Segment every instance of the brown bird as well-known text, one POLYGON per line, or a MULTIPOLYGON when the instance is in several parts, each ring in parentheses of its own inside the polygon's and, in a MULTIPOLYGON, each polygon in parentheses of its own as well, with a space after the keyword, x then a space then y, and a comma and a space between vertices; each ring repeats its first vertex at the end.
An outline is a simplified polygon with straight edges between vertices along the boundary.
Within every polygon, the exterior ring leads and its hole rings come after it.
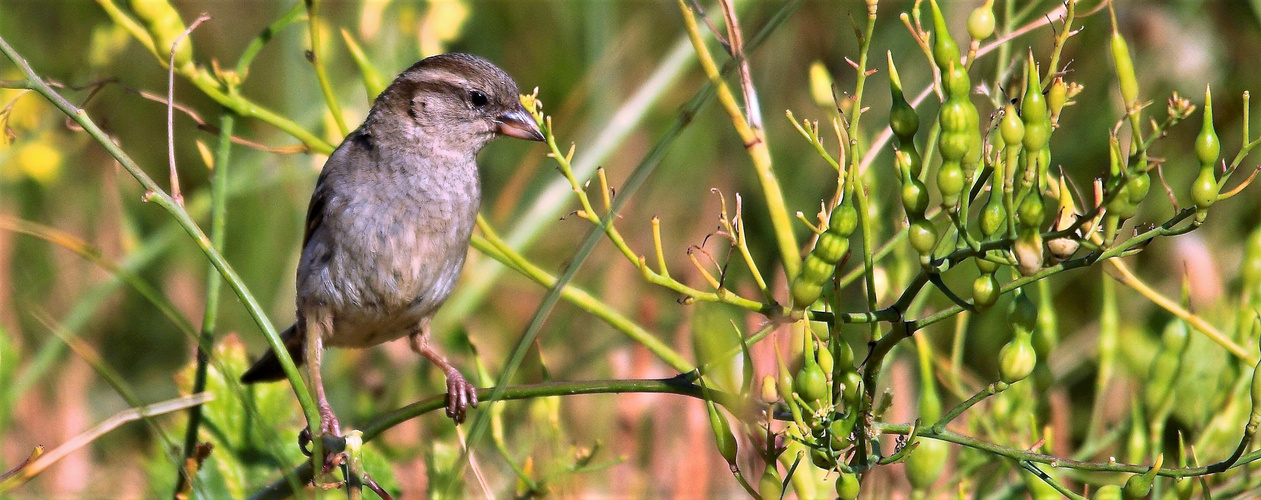
MULTIPOLYGON (((441 368, 447 377, 447 415, 458 423, 464 420, 467 408, 478 404, 475 389, 430 342, 430 319, 451 292, 463 266, 480 201, 480 182, 475 158, 485 145, 500 135, 538 141, 545 138, 520 102, 517 84, 504 71, 479 56, 453 53, 424 58, 403 72, 377 97, 364 123, 341 143, 325 163, 310 201, 297 278, 297 322, 282 333, 286 348, 297 364, 306 361, 310 385, 314 387, 321 417, 320 434, 341 435, 340 425, 327 401, 319 371, 323 345, 362 348, 408 336, 412 349, 441 368)), ((284 375, 274 352, 268 351, 240 379, 246 383, 281 379, 284 375)))

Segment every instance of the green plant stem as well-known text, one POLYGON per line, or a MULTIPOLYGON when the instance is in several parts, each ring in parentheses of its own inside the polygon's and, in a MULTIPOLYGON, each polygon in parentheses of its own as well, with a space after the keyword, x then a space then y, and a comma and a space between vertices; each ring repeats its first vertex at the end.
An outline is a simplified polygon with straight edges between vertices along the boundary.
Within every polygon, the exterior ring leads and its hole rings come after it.
MULTIPOLYGON (((1150 465, 1116 463, 1110 462, 1089 462, 1043 454, 1020 448, 1012 448, 984 441, 947 430, 937 431, 920 427, 918 437, 942 440, 1016 460, 1049 465, 1060 468, 1071 468, 1079 471, 1129 473, 1144 473, 1151 469, 1150 465)), ((1261 449, 1241 456, 1237 462, 1229 466, 1221 462, 1206 466, 1174 468, 1161 468, 1157 475, 1175 478, 1201 476, 1225 471, 1243 466, 1261 459, 1261 449)), ((914 427, 909 424, 891 424, 876 422, 872 426, 877 431, 887 434, 909 435, 914 427)))
POLYGON ((998 384, 990 384, 983 389, 977 392, 971 397, 955 406, 937 421, 930 426, 936 432, 944 430, 948 424, 967 410, 989 397, 997 394, 1003 390, 998 384))
POLYGON ((1053 47, 1051 54, 1050 61, 1047 67, 1047 73, 1041 83, 1041 87, 1045 89, 1052 83, 1054 76, 1059 73, 1059 62, 1064 47, 1069 38, 1077 32, 1072 29, 1072 24, 1075 19, 1077 1, 1066 1, 1064 4, 1066 10, 1061 27, 1055 33, 1053 47))
POLYGON ((80 126, 147 190, 145 200, 152 201, 165 210, 193 240, 228 283, 262 331, 278 357, 311 427, 316 429, 320 418, 317 409, 298 372, 277 333, 258 303, 241 279, 216 249, 211 245, 209 240, 185 210, 166 193, 104 132, 100 129, 84 110, 77 108, 49 86, 7 42, 4 38, 0 36, 0 51, 17 66, 33 89, 80 126))
MULTIPOLYGON (((187 79, 207 96, 243 117, 255 118, 272 125, 301 141, 309 151, 324 154, 330 154, 334 148, 332 144, 314 134, 295 122, 277 113, 243 97, 225 90, 220 81, 204 68, 190 63, 177 68, 175 72, 187 79)), ((161 54, 154 48, 152 39, 137 23, 119 9, 113 0, 96 0, 111 18, 115 22, 124 27, 153 53, 163 67, 167 65, 166 59, 170 54, 161 54)))
MULTIPOLYGON (((562 298, 601 319, 611 326, 627 335, 630 339, 643 346, 667 364, 680 372, 688 372, 695 369, 686 359, 642 327, 579 287, 570 285, 562 289, 562 298)), ((478 227, 482 235, 475 235, 471 243, 472 247, 505 264, 519 273, 547 288, 553 287, 557 279, 512 250, 489 225, 483 218, 479 217, 477 221, 478 227)))
POLYGON ((1070 490, 1057 480, 1037 467, 1034 463, 1022 460, 1018 462, 1020 467, 1034 475, 1040 480, 1050 486, 1066 498, 1072 500, 1086 500, 1086 497, 1077 494, 1070 490))
POLYGON ((683 0, 677 0, 690 39, 702 68, 714 87, 718 100, 730 118, 751 159, 764 195, 770 219, 787 277, 798 275, 801 263, 800 249, 792 229, 792 220, 787 209, 780 185, 774 172, 767 142, 761 131, 750 126, 732 92, 723 79, 720 71, 704 41, 692 10, 683 0))
POLYGON ((247 77, 249 69, 254 59, 264 46, 281 30, 291 24, 296 23, 305 11, 303 2, 297 2, 279 18, 268 26, 253 39, 243 51, 238 60, 235 72, 243 79, 247 77))
MULTIPOLYGON (((547 397, 601 394, 647 393, 675 394, 702 400, 708 395, 715 404, 720 405, 736 416, 750 417, 748 401, 740 396, 712 389, 706 390, 682 377, 665 379, 641 379, 559 382, 478 389, 478 399, 488 405, 497 401, 521 400, 547 397), (490 399, 494 394, 500 394, 498 398, 490 399)), ((446 408, 445 395, 438 395, 405 406, 381 415, 363 427, 363 442, 367 443, 398 424, 436 410, 446 408)), ((286 498, 293 494, 292 483, 303 484, 310 481, 312 471, 310 462, 304 462, 291 470, 286 476, 250 497, 256 500, 286 498), (296 478, 293 482, 286 478, 296 478)))
MULTIPOLYGON (((863 176, 859 173, 861 156, 859 138, 861 132, 859 125, 863 111, 863 98, 867 73, 868 56, 875 25, 877 10, 877 3, 868 3, 868 13, 866 26, 860 39, 859 60, 856 70, 855 90, 853 95, 852 118, 848 120, 849 154, 850 163, 845 174, 849 177, 849 184, 856 197, 856 208, 862 230, 863 262, 867 303, 867 311, 871 312, 877 310, 877 300, 875 286, 874 259, 875 236, 869 208, 870 202, 865 183, 860 182, 863 176)), ((880 327, 875 323, 870 323, 869 340, 875 341, 880 339, 880 327)))
MULTIPOLYGON (((226 230, 226 197, 231 148, 231 138, 236 118, 230 113, 222 113, 218 148, 215 156, 211 184, 211 224, 210 244, 215 248, 223 249, 226 230)), ((205 306, 202 325, 196 347, 196 363, 192 393, 199 393, 205 390, 210 356, 213 346, 222 278, 213 266, 208 266, 206 280, 205 306)), ((183 457, 185 461, 194 456, 202 417, 202 406, 191 407, 183 445, 183 457)), ((186 483, 195 480, 187 475, 188 469, 180 463, 175 491, 176 496, 183 491, 186 483)))
POLYGON ((314 68, 318 82, 330 112, 337 126, 342 137, 348 135, 350 130, 346 124, 341 108, 319 52, 320 46, 320 33, 318 18, 320 0, 304 0, 307 10, 309 37, 311 47, 308 53, 308 58, 314 68))

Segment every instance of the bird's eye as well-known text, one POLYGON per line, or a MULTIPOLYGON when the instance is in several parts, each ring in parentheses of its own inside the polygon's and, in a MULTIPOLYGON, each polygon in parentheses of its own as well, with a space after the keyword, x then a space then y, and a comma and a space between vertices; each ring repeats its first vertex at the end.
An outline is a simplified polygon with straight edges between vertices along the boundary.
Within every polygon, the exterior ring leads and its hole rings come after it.
POLYGON ((475 108, 479 108, 483 107, 488 104, 488 98, 485 93, 480 91, 474 90, 470 92, 469 97, 470 102, 475 108))

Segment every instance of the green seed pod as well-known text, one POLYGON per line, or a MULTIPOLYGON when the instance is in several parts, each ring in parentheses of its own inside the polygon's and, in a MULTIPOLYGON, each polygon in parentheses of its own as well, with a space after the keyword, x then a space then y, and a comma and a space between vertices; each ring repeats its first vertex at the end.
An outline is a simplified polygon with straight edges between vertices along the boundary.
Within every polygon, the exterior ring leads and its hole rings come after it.
POLYGON ((938 236, 935 228, 930 221, 924 219, 920 219, 911 222, 908 232, 908 238, 913 249, 923 257, 930 257, 932 252, 936 245, 938 236))
POLYGON ((972 133, 980 133, 974 128, 968 126, 973 122, 969 114, 975 114, 975 108, 966 100, 951 98, 944 102, 939 112, 939 120, 941 127, 941 133, 939 137, 939 150, 942 155, 943 161, 955 161, 962 160, 967 153, 970 145, 972 133))
POLYGON ((780 499, 783 491, 783 482, 776 468, 776 464, 773 460, 768 462, 765 470, 759 481, 758 488, 759 495, 765 500, 776 500, 780 499))
POLYGON ((1147 497, 1151 492, 1152 486, 1157 474, 1161 467, 1163 460, 1163 454, 1158 456, 1154 466, 1145 473, 1131 476, 1126 482, 1122 492, 1124 498, 1128 500, 1137 500, 1147 497))
POLYGON ((1121 500, 1121 486, 1113 485, 1105 485, 1107 486, 1102 486, 1095 492, 1095 496, 1091 496, 1091 500, 1121 500))
MULTIPOLYGON (((992 189, 989 200, 982 210, 978 217, 979 229, 984 237, 989 238, 997 234, 1005 227, 1007 219, 1006 210, 1002 202, 1002 195, 1001 190, 992 189)), ((996 184, 999 179, 995 179, 996 184)))
POLYGON ((1192 185, 1192 201, 1201 210, 1196 219, 1202 221, 1205 215, 1203 211, 1216 202, 1219 196, 1220 188, 1215 176, 1214 167, 1220 154, 1220 142, 1215 132, 1212 115, 1211 94, 1206 91, 1206 101, 1204 111, 1204 119, 1202 129, 1195 142, 1195 153, 1200 165, 1200 172, 1192 185))
POLYGON ((1257 287, 1261 287, 1261 226, 1257 226, 1249 235, 1246 241, 1243 261, 1241 265, 1242 269, 1240 273, 1243 277, 1243 288, 1256 296, 1258 293, 1257 287))
MULTIPOLYGON (((980 274, 973 284, 973 291, 974 305, 978 311, 983 311, 987 310, 995 304, 1000 295, 1001 291, 1000 285, 992 272, 980 274)), ((977 259, 978 268, 982 262, 989 262, 977 259)))
POLYGON ((832 210, 829 220, 829 231, 837 235, 847 237, 855 231, 858 219, 856 210, 851 202, 843 202, 832 210))
POLYGON ((862 383, 862 377, 855 371, 847 371, 842 374, 841 380, 842 390, 842 399, 848 407, 852 407, 857 403, 862 383))
POLYGON ((823 371, 825 375, 833 373, 834 361, 830 350, 826 348, 826 346, 819 345, 816 351, 816 356, 819 367, 823 371))
POLYGON ((847 449, 852 443, 851 435, 855 424, 857 412, 852 412, 845 418, 834 420, 829 428, 830 442, 832 449, 839 451, 847 449))
POLYGON ((811 333, 806 329, 802 366, 795 376, 794 388, 799 396, 808 403, 813 404, 817 401, 824 405, 830 403, 830 389, 825 372, 819 367, 814 354, 814 342, 811 333))
POLYGON ((1193 203, 1200 209, 1206 209, 1216 202, 1220 191, 1212 169, 1202 169, 1199 175, 1193 182, 1191 195, 1193 203))
MULTIPOLYGON (((1036 62, 1031 51, 1028 56, 1026 70, 1026 87, 1021 104, 1021 117, 1026 127, 1036 123, 1040 123, 1049 118, 1047 112, 1047 102, 1043 95, 1036 62)), ((1030 144, 1027 137, 1024 142, 1026 149, 1039 149, 1045 144, 1030 144)))
POLYGON ((1000 124, 1000 133, 1003 141, 1006 145, 1018 148, 1021 147, 1024 134, 1024 124, 1013 104, 1007 104, 1004 109, 1004 114, 1000 124))
POLYGON ((984 40, 992 36, 995 30, 996 22, 995 16, 993 10, 993 0, 987 0, 984 4, 973 10, 969 15, 966 26, 969 34, 973 40, 984 40))
POLYGON ((804 261, 800 274, 794 278, 790 286, 794 307, 801 309, 808 307, 820 298, 824 285, 835 271, 836 266, 849 250, 848 238, 857 227, 857 213, 851 203, 843 202, 832 210, 827 230, 819 236, 814 247, 804 261))
POLYGON ((794 309, 799 309, 803 310, 809 307, 822 296, 823 284, 807 280, 803 276, 799 276, 791 283, 790 290, 794 309))
POLYGON ((939 166, 937 176, 937 185, 941 199, 942 206, 949 211, 954 211, 959 200, 964 187, 965 180, 963 171, 960 161, 946 160, 939 166))
POLYGON ((835 341, 833 345, 836 351, 835 364, 845 370, 850 370, 853 368, 855 359, 853 349, 849 344, 839 337, 835 341))
POLYGON ((1122 498, 1121 487, 1114 485, 1106 485, 1099 488, 1093 496, 1091 500, 1121 500, 1122 498))
POLYGON ((970 78, 967 73, 966 68, 956 62, 951 65, 949 69, 943 76, 946 83, 946 89, 948 98, 953 99, 958 99, 970 103, 968 97, 971 90, 970 78))
POLYGON ((1197 158, 1202 168, 1209 167, 1213 167, 1216 163, 1220 154, 1221 145, 1214 128, 1212 110, 1211 92, 1206 89, 1202 129, 1195 142, 1194 150, 1197 158))
POLYGON ((827 231, 819 235, 811 255, 816 256, 822 261, 828 263, 834 268, 835 266, 849 250, 849 242, 846 238, 839 236, 831 231, 827 231))
POLYGON ((1045 209, 1041 194, 1035 191, 1030 191, 1025 196, 1017 209, 1017 221, 1022 228, 1036 230, 1040 228, 1045 218, 1045 209))
POLYGON ((1133 205, 1139 205, 1150 190, 1150 177, 1147 171, 1142 171, 1136 173, 1127 180, 1126 185, 1126 189, 1129 203, 1133 205))
POLYGON ((1117 73, 1119 86, 1124 103, 1127 109, 1135 105, 1138 99, 1139 86, 1131 56, 1126 42, 1119 32, 1114 12, 1112 12, 1112 20, 1113 28, 1110 47, 1117 73))
MULTIPOLYGON (((177 39, 181 37, 186 28, 176 9, 166 0, 131 0, 131 9, 146 26, 153 38, 156 51, 160 54, 163 61, 168 59, 172 47, 177 39)), ((191 62, 192 54, 192 46, 188 37, 184 37, 179 43, 175 56, 176 67, 182 66, 191 62)))
POLYGON ((1023 332, 1027 333, 1031 332, 1036 328, 1037 324, 1038 311, 1037 307, 1025 292, 1022 287, 1015 292, 1009 305, 1007 318, 1008 324, 1012 327, 1013 333, 1017 333, 1023 332))
POLYGON ((929 196, 926 188, 913 172, 908 153, 899 151, 895 154, 902 181, 901 198, 907 217, 913 220, 923 218, 929 203, 929 196))
POLYGON ((837 456, 832 453, 826 448, 812 448, 810 454, 813 465, 819 469, 824 470, 832 470, 836 468, 837 464, 837 456))
POLYGON ((933 57, 935 62, 944 74, 948 70, 951 64, 957 64, 961 63, 959 47, 949 33, 944 18, 936 0, 931 0, 930 3, 933 21, 934 33, 933 57))
POLYGON ((738 444, 736 439, 730 428, 729 422, 726 416, 717 407, 713 402, 707 400, 706 402, 711 428, 716 440, 716 444, 719 451, 728 464, 734 465, 736 461, 738 449, 738 444))
POLYGON ((843 472, 838 477, 835 484, 836 492, 838 496, 841 500, 856 500, 860 493, 860 484, 858 479, 855 474, 851 473, 843 472))
MULTIPOLYGON (((998 263, 988 259, 979 257, 974 260, 979 271, 983 274, 991 274, 997 271, 1000 266, 998 263)), ((975 290, 977 285, 974 285, 974 292, 975 290)))
POLYGON ((1014 338, 1000 350, 1000 359, 999 370, 1000 380, 1009 385, 1024 379, 1032 372, 1035 367, 1037 359, 1036 353, 1031 343, 1031 336, 1028 332, 1022 333, 1018 332, 1014 338))
POLYGON ((890 51, 888 57, 890 76, 891 105, 889 118, 890 122, 890 128, 901 141, 899 147, 905 149, 906 143, 912 139, 919 129, 919 118, 915 111, 906 100, 903 93, 900 79, 890 51))
POLYGON ((948 460, 949 448, 947 442, 924 438, 917 438, 918 445, 904 461, 905 473, 914 491, 924 491, 930 488, 940 476, 948 460))

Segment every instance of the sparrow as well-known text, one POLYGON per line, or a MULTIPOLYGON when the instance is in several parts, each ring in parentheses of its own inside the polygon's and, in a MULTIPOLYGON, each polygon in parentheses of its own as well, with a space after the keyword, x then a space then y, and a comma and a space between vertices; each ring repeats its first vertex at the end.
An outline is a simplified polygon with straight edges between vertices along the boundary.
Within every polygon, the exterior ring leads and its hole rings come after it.
MULTIPOLYGON (((323 346, 362 348, 408 336, 411 348, 446 373, 447 415, 457 423, 464 421, 468 406, 477 406, 476 388, 430 343, 430 319, 451 293, 463 266, 480 203, 481 189, 476 157, 483 147, 500 135, 539 142, 545 139, 529 113, 522 106, 517 85, 509 75, 484 58, 452 52, 425 58, 404 71, 377 97, 362 125, 347 136, 325 163, 310 199, 296 281, 297 321, 280 335, 295 364, 305 362, 320 412, 320 435, 341 436, 340 425, 326 398, 319 371, 323 346)), ((268 351, 241 376, 242 383, 278 380, 285 376, 274 352, 268 351)))

